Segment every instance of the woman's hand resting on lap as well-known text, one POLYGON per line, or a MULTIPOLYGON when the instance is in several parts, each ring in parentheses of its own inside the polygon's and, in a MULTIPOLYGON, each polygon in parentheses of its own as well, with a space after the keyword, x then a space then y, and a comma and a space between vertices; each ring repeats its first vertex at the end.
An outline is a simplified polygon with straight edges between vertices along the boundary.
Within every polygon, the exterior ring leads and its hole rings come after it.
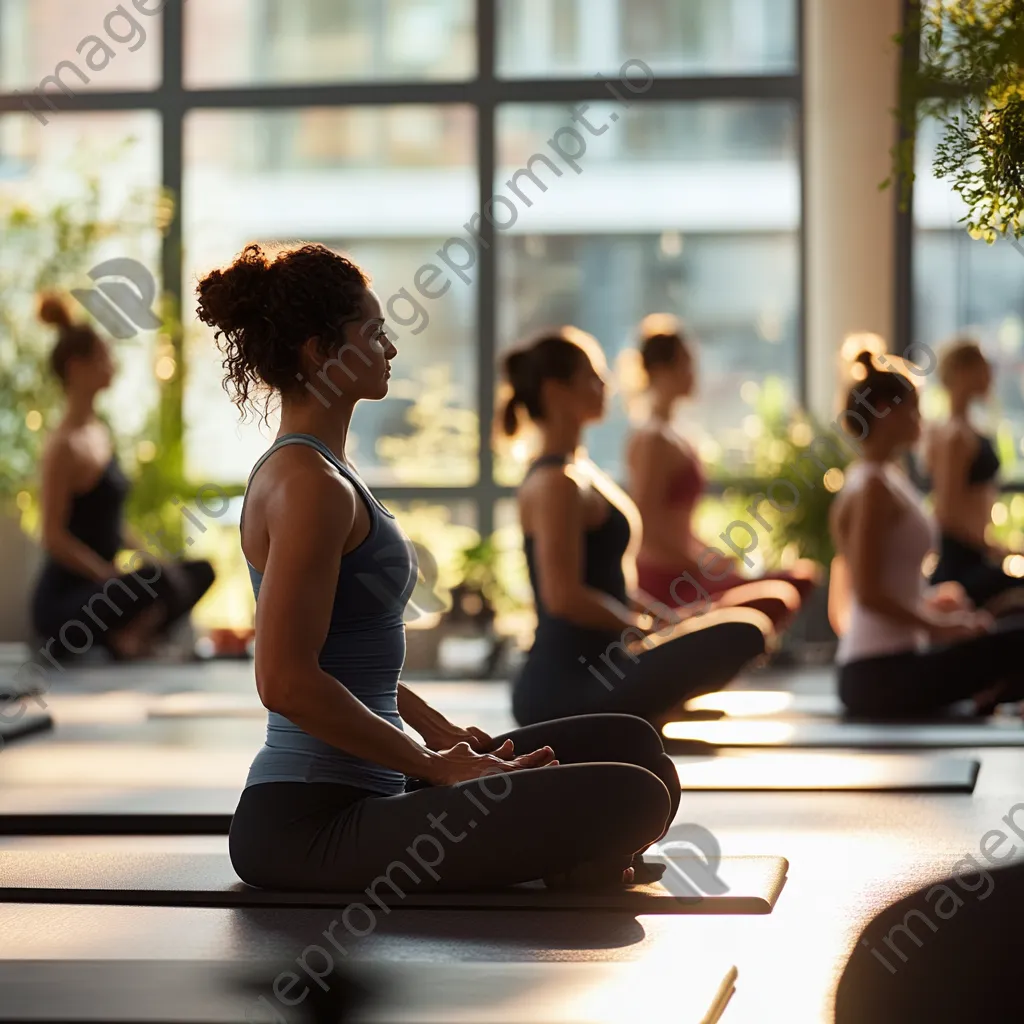
POLYGON ((514 757, 514 748, 512 740, 508 740, 490 754, 478 754, 468 742, 461 742, 449 749, 438 751, 431 766, 430 775, 427 780, 435 785, 450 785, 497 773, 554 766, 558 764, 551 747, 544 747, 529 753, 514 757))
POLYGON ((474 726, 464 728, 456 726, 446 720, 442 723, 432 723, 429 727, 425 724, 420 727, 421 734, 428 749, 435 751, 448 750, 460 743, 467 743, 476 753, 490 753, 496 745, 492 737, 481 729, 474 726))
POLYGON ((994 621, 989 613, 977 611, 955 611, 937 616, 929 629, 929 635, 933 642, 940 644, 951 643, 989 632, 993 627, 994 621))

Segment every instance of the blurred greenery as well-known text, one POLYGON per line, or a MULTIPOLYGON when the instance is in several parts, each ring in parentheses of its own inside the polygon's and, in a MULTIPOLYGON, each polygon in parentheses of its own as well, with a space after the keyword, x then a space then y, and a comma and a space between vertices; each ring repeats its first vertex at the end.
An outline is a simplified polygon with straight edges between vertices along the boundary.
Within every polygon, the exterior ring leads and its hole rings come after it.
POLYGON ((405 417, 410 428, 409 432, 400 436, 383 436, 376 441, 376 451, 381 460, 391 468, 400 484, 432 485, 440 481, 452 486, 473 485, 478 475, 479 430, 477 414, 460 403, 459 390, 452 380, 452 368, 448 363, 426 366, 416 380, 401 379, 392 382, 390 397, 412 400, 405 417))
POLYGON ((906 137, 894 150, 895 175, 902 181, 904 200, 914 177, 914 134, 923 117, 935 117, 943 129, 934 164, 936 177, 948 178, 969 209, 964 221, 971 235, 991 243, 1003 235, 1024 236, 1024 0, 923 0, 899 43, 920 36, 920 70, 915 75, 904 62, 900 116, 906 137))
POLYGON ((844 473, 851 460, 851 450, 837 434, 834 425, 821 423, 806 413, 789 407, 786 383, 780 378, 766 378, 754 409, 763 427, 752 443, 750 463, 742 475, 711 469, 715 478, 726 487, 720 503, 720 515, 727 516, 714 536, 730 521, 744 521, 757 531, 758 550, 770 567, 788 564, 799 558, 809 558, 827 567, 835 554, 829 528, 829 514, 833 502, 844 481, 844 473), (749 509, 757 496, 765 494, 773 481, 789 481, 793 489, 782 484, 772 491, 782 509, 777 511, 767 500, 760 503, 758 513, 771 527, 770 532, 755 520, 749 509), (794 489, 798 499, 794 509, 788 510, 794 499, 794 489))
MULTIPOLYGON (((30 529, 38 519, 38 467, 45 436, 57 423, 63 406, 60 389, 49 368, 49 355, 54 341, 53 330, 37 320, 37 298, 43 291, 69 292, 72 287, 92 285, 86 273, 115 247, 119 255, 129 255, 145 237, 164 231, 173 213, 173 204, 161 190, 139 190, 126 196, 115 211, 104 211, 103 169, 124 156, 136 140, 128 138, 110 152, 97 155, 87 166, 78 152, 71 160, 81 182, 76 194, 58 200, 30 203, 0 194, 0 439, 0 510, 21 515, 23 525, 30 529)), ((140 441, 162 442, 161 457, 143 465, 138 486, 132 496, 131 513, 143 528, 174 524, 163 511, 171 494, 180 490, 180 481, 166 478, 175 461, 162 456, 181 439, 165 438, 160 429, 161 409, 156 409, 140 434, 129 436, 112 427, 116 445, 130 471, 135 465, 140 441)), ((159 339, 169 345, 178 320, 165 308, 165 326, 159 339)))

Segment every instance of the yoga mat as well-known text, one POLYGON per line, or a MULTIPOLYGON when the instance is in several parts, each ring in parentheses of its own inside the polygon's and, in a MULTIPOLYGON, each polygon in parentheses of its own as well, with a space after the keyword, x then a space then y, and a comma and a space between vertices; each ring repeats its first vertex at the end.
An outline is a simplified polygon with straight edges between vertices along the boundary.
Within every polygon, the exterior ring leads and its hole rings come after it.
POLYGON ((183 788, 67 786, 0 786, 0 835, 10 836, 113 835, 227 835, 241 787, 198 789, 183 788))
MULTIPOLYGON (((383 878, 371 893, 290 892, 254 889, 239 881, 226 854, 145 853, 128 851, 115 854, 88 850, 7 850, 0 851, 0 902, 168 906, 244 907, 339 907, 368 902, 403 908, 423 907, 471 910, 566 909, 617 910, 631 913, 766 914, 772 910, 785 881, 789 862, 779 857, 722 857, 714 884, 705 888, 706 864, 697 857, 670 855, 662 858, 668 865, 663 882, 598 892, 550 891, 538 882, 498 890, 409 894, 394 891, 383 878), (720 890, 703 896, 707 889, 720 890)), ((409 866, 418 876, 427 872, 411 857, 409 866)))
POLYGON ((929 724, 908 724, 794 720, 726 720, 710 722, 674 722, 664 725, 663 732, 667 750, 679 749, 681 753, 695 742, 723 748, 781 748, 914 749, 937 749, 983 747, 1024 747, 1024 722, 1001 718, 981 724, 941 723, 929 724))
POLYGON ((0 751, 7 743, 53 728, 53 719, 47 714, 25 712, 18 720, 13 720, 14 710, 10 705, 0 702, 0 707, 5 717, 0 719, 0 751))
MULTIPOLYGON (((695 713, 732 719, 767 718, 823 718, 868 724, 879 724, 878 719, 863 719, 848 715, 836 692, 802 693, 779 690, 726 690, 699 696, 687 701, 681 719, 691 719, 695 713)), ((983 724, 988 720, 973 713, 971 701, 963 701, 942 711, 924 717, 904 718, 892 724, 983 724)))
POLYGON ((323 970, 325 991, 303 972, 289 990, 290 975, 300 969, 294 961, 250 964, 180 961, 123 961, 83 960, 0 962, 0 1021, 30 1024, 170 1024, 383 1024, 634 1024, 639 1018, 670 1007, 673 1024, 718 1024, 736 987, 737 969, 720 955, 687 950, 685 960, 670 972, 640 963, 389 963, 361 961, 343 965, 345 973, 328 973, 312 953, 309 962, 314 976, 323 970), (308 989, 308 996, 291 1009, 275 997, 274 981, 284 976, 278 990, 292 1000, 308 989))
POLYGON ((710 759, 675 759, 680 785, 684 791, 837 792, 890 792, 973 793, 980 768, 979 761, 909 754, 889 755, 789 753, 780 752, 764 754, 723 754, 710 759))

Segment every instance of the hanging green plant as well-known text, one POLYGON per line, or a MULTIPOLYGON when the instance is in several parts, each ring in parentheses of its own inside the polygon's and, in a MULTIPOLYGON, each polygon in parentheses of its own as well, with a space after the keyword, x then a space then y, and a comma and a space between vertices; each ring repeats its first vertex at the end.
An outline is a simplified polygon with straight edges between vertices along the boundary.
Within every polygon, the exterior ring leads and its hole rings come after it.
POLYGON ((933 116, 943 130, 934 161, 935 176, 951 180, 953 190, 963 199, 968 211, 963 220, 971 235, 991 243, 1001 236, 1020 238, 1024 233, 1024 0, 924 0, 899 41, 906 53, 900 113, 905 135, 894 151, 896 177, 903 182, 905 199, 914 176, 914 133, 923 117, 933 116), (914 69, 914 43, 920 41, 920 69, 914 69))

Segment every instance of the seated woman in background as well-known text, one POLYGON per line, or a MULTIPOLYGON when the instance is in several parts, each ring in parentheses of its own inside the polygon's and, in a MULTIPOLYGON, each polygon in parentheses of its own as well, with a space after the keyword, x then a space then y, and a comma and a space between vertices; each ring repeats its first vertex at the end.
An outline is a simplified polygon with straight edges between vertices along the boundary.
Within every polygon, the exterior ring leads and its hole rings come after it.
POLYGON ((95 412, 95 399, 113 382, 114 366, 108 345, 88 325, 75 325, 61 299, 47 296, 41 303, 40 318, 58 329, 58 339, 51 356, 51 366, 66 395, 65 413, 45 445, 42 464, 42 542, 46 558, 32 598, 31 617, 34 630, 46 642, 45 653, 57 659, 84 653, 96 642, 117 659, 146 656, 170 627, 185 617, 214 581, 213 569, 206 560, 173 563, 139 562, 133 572, 122 572, 113 561, 123 546, 123 506, 131 486, 118 465, 109 430, 95 412))
POLYGON ((941 533, 938 562, 932 578, 932 583, 957 582, 973 603, 996 612, 1021 605, 1024 598, 1024 580, 1007 575, 1000 565, 1008 553, 987 543, 986 530, 991 523, 992 508, 998 497, 999 459, 991 440, 973 428, 970 413, 971 403, 987 398, 992 382, 991 367, 977 344, 967 339, 955 342, 940 356, 939 377, 950 398, 950 420, 929 430, 925 457, 934 492, 935 513, 941 533))
POLYGON ((520 408, 538 426, 542 441, 540 455, 530 468, 517 496, 526 556, 539 619, 534 644, 513 687, 513 711, 520 724, 594 712, 626 712, 661 723, 687 698, 719 689, 764 652, 773 629, 765 614, 746 608, 708 612, 681 623, 675 612, 635 589, 635 552, 641 532, 640 516, 629 497, 581 451, 583 428, 603 417, 605 391, 603 355, 595 340, 572 327, 546 333, 506 356, 505 369, 511 391, 501 425, 510 438, 518 432, 520 408))
POLYGON ((921 425, 916 388, 906 376, 877 367, 868 352, 857 359, 865 368, 864 375, 850 390, 844 422, 859 422, 861 457, 847 469, 844 486, 832 508, 832 531, 838 558, 831 579, 830 604, 835 628, 841 637, 837 656, 840 696, 847 709, 857 716, 888 717, 931 713, 972 697, 979 713, 989 713, 999 704, 1024 698, 1024 632, 1018 620, 1002 619, 997 625, 987 613, 978 612, 956 584, 927 589, 922 564, 937 539, 935 524, 897 460, 920 439, 921 425), (858 400, 870 395, 871 414, 862 414, 858 400))
POLYGON ((670 605, 681 605, 695 585, 680 580, 687 575, 722 603, 756 605, 766 591, 788 591, 791 596, 782 606, 784 615, 771 615, 780 626, 813 590, 819 571, 813 563, 802 559, 790 572, 767 573, 762 579, 791 584, 793 589, 776 584, 770 588, 753 586, 750 579, 739 575, 735 559, 706 544, 695 535, 692 522, 695 510, 704 493, 706 479, 698 452, 671 426, 676 405, 693 395, 696 379, 694 355, 689 341, 676 317, 657 313, 645 319, 640 328, 640 356, 647 379, 647 395, 650 401, 650 419, 630 435, 627 452, 630 494, 640 510, 643 522, 643 542, 637 558, 639 585, 647 593, 670 605))

